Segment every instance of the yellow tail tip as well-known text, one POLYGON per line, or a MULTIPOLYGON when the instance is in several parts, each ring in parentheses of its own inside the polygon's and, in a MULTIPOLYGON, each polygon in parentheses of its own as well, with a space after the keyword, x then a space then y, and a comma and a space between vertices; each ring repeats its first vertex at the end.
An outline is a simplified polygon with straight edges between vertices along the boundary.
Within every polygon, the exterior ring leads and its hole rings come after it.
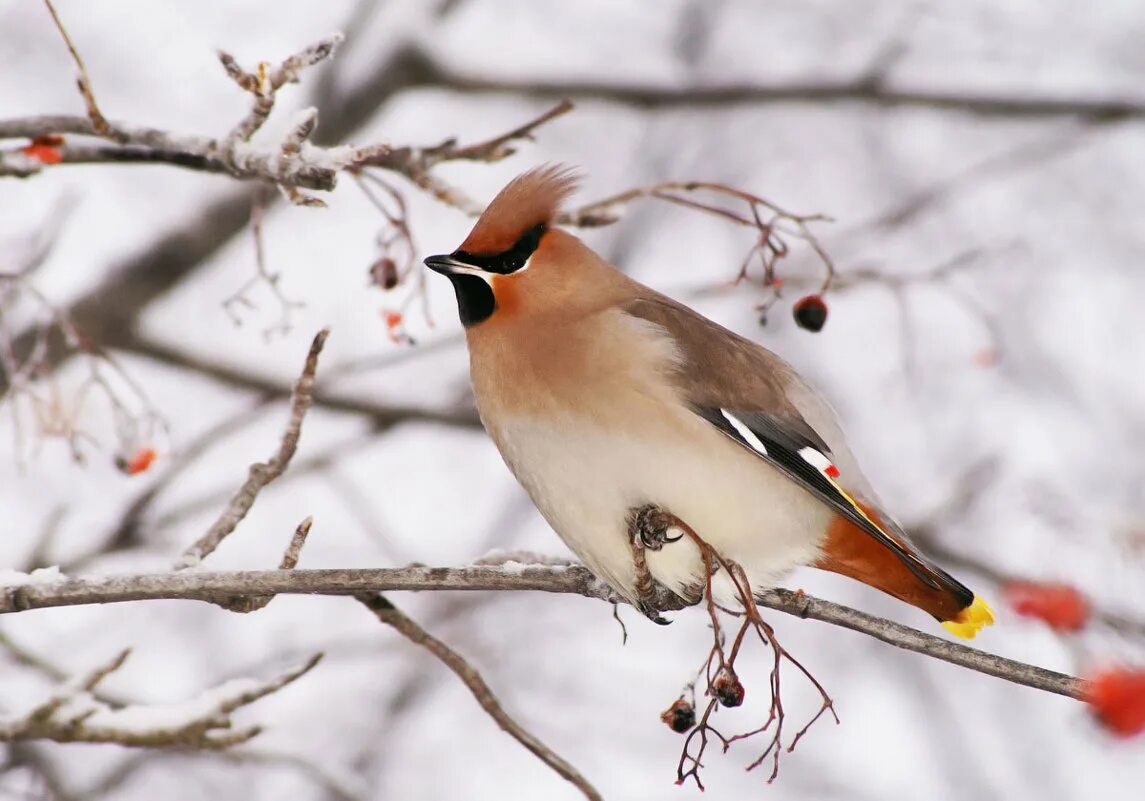
POLYGON ((961 611, 955 620, 943 621, 942 625, 949 631, 960 638, 973 639, 979 630, 994 623, 994 615, 988 604, 976 595, 972 604, 961 611))

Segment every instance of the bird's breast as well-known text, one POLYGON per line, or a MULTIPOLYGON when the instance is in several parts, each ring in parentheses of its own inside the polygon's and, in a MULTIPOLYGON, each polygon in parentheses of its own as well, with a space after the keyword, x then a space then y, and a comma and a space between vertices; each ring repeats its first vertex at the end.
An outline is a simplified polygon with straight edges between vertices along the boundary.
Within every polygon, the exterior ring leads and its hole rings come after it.
MULTIPOLYGON (((671 378, 677 366, 675 346, 661 328, 627 317, 604 319, 594 327, 552 328, 534 333, 526 347, 515 341, 470 341, 474 387, 483 422, 507 463, 548 522, 588 566, 622 592, 631 592, 635 578, 625 521, 631 508, 656 503, 684 520, 726 556, 741 562, 763 584, 794 565, 816 558, 819 539, 829 523, 824 507, 756 456, 739 447, 688 408, 671 378)), ((672 589, 692 588, 703 570, 696 549, 686 542, 647 555, 652 574, 672 589)))

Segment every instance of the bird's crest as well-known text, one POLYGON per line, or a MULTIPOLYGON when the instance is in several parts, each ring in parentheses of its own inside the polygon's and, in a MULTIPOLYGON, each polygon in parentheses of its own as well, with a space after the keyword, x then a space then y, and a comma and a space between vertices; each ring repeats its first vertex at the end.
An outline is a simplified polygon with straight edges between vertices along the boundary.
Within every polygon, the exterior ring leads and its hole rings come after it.
POLYGON ((551 223, 565 198, 575 191, 580 177, 575 169, 563 164, 546 164, 528 171, 515 178, 501 190, 484 211, 460 249, 471 254, 497 254, 511 248, 520 236, 536 225, 551 223))

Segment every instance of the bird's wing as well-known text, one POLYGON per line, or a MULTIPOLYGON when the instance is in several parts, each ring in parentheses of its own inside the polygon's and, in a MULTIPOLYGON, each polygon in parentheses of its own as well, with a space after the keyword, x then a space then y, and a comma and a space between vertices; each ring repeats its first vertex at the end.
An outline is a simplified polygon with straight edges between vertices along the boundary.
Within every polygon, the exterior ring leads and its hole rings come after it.
POLYGON ((651 294, 625 304, 624 312, 663 328, 673 340, 681 357, 676 382, 691 410, 743 448, 748 449, 891 551, 918 579, 937 590, 946 574, 923 561, 910 547, 905 531, 882 509, 846 445, 833 410, 784 360, 667 297, 651 294))

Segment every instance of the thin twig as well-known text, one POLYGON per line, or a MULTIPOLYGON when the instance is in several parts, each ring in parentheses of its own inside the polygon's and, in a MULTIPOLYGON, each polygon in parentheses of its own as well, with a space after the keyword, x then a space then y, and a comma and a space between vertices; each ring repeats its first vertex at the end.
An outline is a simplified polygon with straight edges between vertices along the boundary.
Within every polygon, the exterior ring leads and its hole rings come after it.
POLYGON ((175 565, 175 570, 195 565, 215 550, 222 541, 233 532, 252 507, 260 491, 285 471, 297 448, 303 420, 311 404, 318 358, 329 334, 329 329, 322 329, 313 339, 301 376, 296 383, 292 394, 289 419, 276 453, 266 463, 256 463, 250 466, 247 479, 209 530, 185 551, 175 565))
POLYGON ((124 141, 121 133, 109 123, 100 110, 94 95, 89 74, 81 57, 54 6, 52 0, 43 0, 57 29, 63 38, 78 71, 77 84, 84 101, 88 117, 96 134, 114 141, 124 141))
MULTIPOLYGON (((302 549, 305 544, 313 523, 313 518, 308 516, 297 527, 279 565, 279 570, 293 570, 297 564, 302 549)), ((247 613, 264 608, 273 600, 275 595, 244 595, 236 596, 218 604, 231 611, 241 613, 247 613)))
POLYGON ((464 683, 487 714, 507 733, 561 776, 574 785, 589 801, 602 801, 602 796, 575 768, 520 725, 505 711, 491 689, 475 668, 463 657, 444 643, 434 637, 380 594, 366 593, 354 596, 363 604, 383 623, 392 627, 412 642, 425 648, 451 670, 464 683))

